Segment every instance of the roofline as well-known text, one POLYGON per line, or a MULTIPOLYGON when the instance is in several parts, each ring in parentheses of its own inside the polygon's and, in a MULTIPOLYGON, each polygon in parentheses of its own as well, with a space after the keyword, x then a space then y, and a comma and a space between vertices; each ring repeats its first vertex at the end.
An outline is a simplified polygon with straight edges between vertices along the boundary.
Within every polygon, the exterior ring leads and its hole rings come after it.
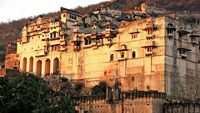
POLYGON ((78 16, 82 16, 82 14, 80 12, 73 10, 62 7, 60 7, 61 14, 63 12, 74 13, 78 16))

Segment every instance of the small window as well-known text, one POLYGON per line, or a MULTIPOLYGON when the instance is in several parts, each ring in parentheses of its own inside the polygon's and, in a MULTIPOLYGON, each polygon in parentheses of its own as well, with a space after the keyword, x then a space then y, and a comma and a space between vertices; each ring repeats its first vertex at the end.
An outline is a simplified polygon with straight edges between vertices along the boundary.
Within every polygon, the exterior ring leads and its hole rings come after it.
POLYGON ((136 58, 136 52, 134 50, 132 53, 132 58, 136 58))
POLYGON ((132 38, 137 38, 137 34, 132 34, 132 38))
POLYGON ((147 90, 150 90, 150 86, 148 84, 147 86, 147 90))
POLYGON ((70 18, 76 20, 76 16, 72 15, 70 15, 70 18))
POLYGON ((50 38, 56 38, 57 36, 56 37, 56 32, 52 32, 54 33, 50 33, 50 38))
POLYGON ((147 47, 147 52, 152 52, 153 48, 151 47, 147 47))
POLYGON ((151 29, 149 29, 147 30, 148 34, 149 35, 153 34, 153 30, 151 29))
POLYGON ((111 54, 110 57, 110 61, 114 61, 114 54, 111 54))
POLYGON ((186 50, 184 49, 180 49, 180 54, 186 54, 186 50))
POLYGON ((121 52, 120 56, 122 57, 120 58, 124 58, 125 57, 124 52, 121 52))
POLYGON ((91 44, 91 40, 87 38, 83 39, 85 40, 85 45, 90 45, 91 44))
POLYGON ((167 29, 167 34, 173 34, 174 32, 174 30, 172 29, 167 29))
POLYGON ((131 77, 132 81, 134 81, 136 79, 133 77, 131 77))

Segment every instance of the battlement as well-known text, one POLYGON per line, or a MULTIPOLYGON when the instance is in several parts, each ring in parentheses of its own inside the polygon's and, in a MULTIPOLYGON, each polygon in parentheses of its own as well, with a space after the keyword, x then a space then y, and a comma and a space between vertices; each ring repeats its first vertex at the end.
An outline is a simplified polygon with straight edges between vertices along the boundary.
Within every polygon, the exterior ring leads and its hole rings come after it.
MULTIPOLYGON (((144 98, 160 99, 164 99, 166 98, 166 94, 164 93, 163 93, 156 91, 132 91, 130 92, 120 92, 119 95, 119 100, 117 101, 124 99, 135 99, 142 98, 146 99, 144 98)), ((81 102, 92 101, 90 102, 97 101, 106 101, 107 99, 107 95, 86 95, 88 96, 83 96, 73 97, 74 101, 77 102, 81 102)))
POLYGON ((163 93, 156 91, 132 91, 128 92, 120 92, 118 96, 119 96, 119 99, 115 100, 113 100, 117 98, 113 96, 114 92, 111 94, 113 95, 109 100, 108 95, 110 94, 104 95, 87 96, 73 97, 75 104, 76 107, 75 107, 78 112, 93 112, 91 113, 102 112, 113 113, 113 112, 117 113, 121 113, 134 112, 139 113, 139 111, 141 111, 147 113, 161 113, 162 111, 162 106, 164 102, 166 95, 167 94, 163 93))

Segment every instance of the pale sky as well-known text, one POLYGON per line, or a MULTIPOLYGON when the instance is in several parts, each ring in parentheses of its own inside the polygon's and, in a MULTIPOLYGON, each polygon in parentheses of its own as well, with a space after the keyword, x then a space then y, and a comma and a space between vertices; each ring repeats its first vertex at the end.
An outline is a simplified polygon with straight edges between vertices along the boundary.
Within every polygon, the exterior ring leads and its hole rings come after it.
POLYGON ((34 16, 45 13, 59 11, 61 6, 69 9, 74 8, 78 6, 86 6, 92 4, 98 3, 104 1, 109 1, 107 0, 0 0, 0 22, 7 22, 9 19, 9 21, 31 16, 34 16))

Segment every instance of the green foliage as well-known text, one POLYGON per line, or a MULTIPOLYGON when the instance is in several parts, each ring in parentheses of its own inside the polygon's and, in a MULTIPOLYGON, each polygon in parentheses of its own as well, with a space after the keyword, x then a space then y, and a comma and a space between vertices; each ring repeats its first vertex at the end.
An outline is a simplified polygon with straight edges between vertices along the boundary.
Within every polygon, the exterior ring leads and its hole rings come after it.
POLYGON ((75 84, 74 90, 76 91, 74 91, 76 95, 80 95, 82 91, 83 88, 85 87, 83 83, 79 83, 75 84))
POLYGON ((74 112, 74 108, 69 98, 64 94, 60 92, 54 92, 43 79, 39 78, 35 77, 37 76, 27 74, 27 75, 22 74, 20 75, 15 75, 17 76, 9 75, 3 78, 0 78, 0 113, 52 113, 50 112, 57 113, 72 113, 74 112))
POLYGON ((92 93, 90 94, 95 95, 102 95, 106 94, 106 88, 107 86, 106 82, 100 82, 100 83, 92 88, 92 93))
POLYGON ((0 50, 5 50, 5 49, 4 45, 0 44, 0 50))

